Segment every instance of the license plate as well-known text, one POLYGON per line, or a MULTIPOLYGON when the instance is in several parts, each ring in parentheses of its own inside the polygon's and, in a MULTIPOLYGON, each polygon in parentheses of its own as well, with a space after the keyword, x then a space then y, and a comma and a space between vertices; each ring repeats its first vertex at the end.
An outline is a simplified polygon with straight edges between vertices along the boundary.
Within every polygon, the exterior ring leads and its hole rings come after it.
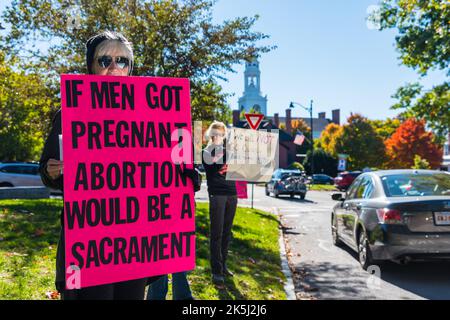
POLYGON ((450 225, 450 212, 434 212, 435 224, 438 225, 450 225))

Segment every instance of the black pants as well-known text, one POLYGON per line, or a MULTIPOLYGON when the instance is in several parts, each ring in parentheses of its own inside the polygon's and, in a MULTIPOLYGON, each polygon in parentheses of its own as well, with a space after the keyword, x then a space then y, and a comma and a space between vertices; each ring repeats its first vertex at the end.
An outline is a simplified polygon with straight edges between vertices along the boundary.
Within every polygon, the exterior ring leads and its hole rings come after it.
POLYGON ((89 287, 77 290, 61 290, 61 300, 144 300, 145 288, 149 279, 145 278, 146 279, 141 279, 122 282, 104 285, 89 287))
POLYGON ((237 205, 237 196, 215 195, 209 195, 210 207, 209 213, 210 219, 210 260, 212 273, 215 274, 222 275, 228 253, 228 248, 232 233, 231 234, 232 227, 237 205))

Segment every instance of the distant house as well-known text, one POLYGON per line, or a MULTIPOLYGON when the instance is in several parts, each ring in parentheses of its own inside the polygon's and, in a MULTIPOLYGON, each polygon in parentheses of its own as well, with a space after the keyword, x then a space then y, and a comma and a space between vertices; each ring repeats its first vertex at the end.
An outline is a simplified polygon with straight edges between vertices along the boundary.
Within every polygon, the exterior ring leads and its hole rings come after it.
MULTIPOLYGON (((326 127, 329 123, 333 123, 340 124, 340 109, 332 110, 332 118, 327 120, 326 116, 326 112, 322 112, 318 113, 318 118, 312 118, 313 124, 313 138, 315 139, 319 138, 322 132, 326 127)), ((310 128, 310 123, 311 119, 303 117, 291 117, 291 109, 286 109, 286 117, 279 117, 278 113, 276 113, 272 116, 267 117, 268 119, 273 121, 276 126, 278 126, 283 123, 285 125, 286 131, 290 132, 291 131, 288 127, 287 122, 292 123, 293 119, 294 120, 302 119, 310 128)))

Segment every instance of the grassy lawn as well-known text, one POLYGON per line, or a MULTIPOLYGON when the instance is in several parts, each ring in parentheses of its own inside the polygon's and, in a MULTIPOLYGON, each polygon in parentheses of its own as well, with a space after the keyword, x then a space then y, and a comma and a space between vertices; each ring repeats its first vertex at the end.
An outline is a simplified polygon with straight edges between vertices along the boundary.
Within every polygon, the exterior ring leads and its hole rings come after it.
POLYGON ((308 190, 323 191, 334 191, 338 192, 338 190, 334 185, 322 184, 309 184, 308 186, 308 190))
MULTIPOLYGON (((226 289, 218 289, 211 284, 210 275, 208 234, 209 230, 208 203, 198 203, 196 216, 197 230, 197 267, 188 276, 195 299, 228 299, 232 300, 255 299, 286 299, 283 287, 284 276, 281 270, 278 242, 278 219, 273 215, 263 211, 244 208, 238 208, 233 229, 233 239, 231 243, 228 266, 236 275, 226 280, 226 289)), ((0 200, 0 299, 49 299, 48 294, 54 290, 54 269, 57 243, 59 236, 59 215, 63 200, 47 199, 45 200, 0 200)))

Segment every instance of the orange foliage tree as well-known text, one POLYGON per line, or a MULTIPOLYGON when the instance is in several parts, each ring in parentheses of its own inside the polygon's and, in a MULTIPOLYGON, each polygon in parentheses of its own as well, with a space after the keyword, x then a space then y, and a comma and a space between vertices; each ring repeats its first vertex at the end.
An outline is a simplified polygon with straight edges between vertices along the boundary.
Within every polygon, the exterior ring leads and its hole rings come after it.
POLYGON ((410 118, 403 122, 390 138, 385 141, 386 151, 388 157, 387 166, 389 168, 410 168, 414 166, 414 158, 417 154, 428 162, 431 168, 438 168, 442 162, 443 152, 442 147, 434 142, 434 134, 425 130, 425 120, 418 120, 414 118, 410 118))

